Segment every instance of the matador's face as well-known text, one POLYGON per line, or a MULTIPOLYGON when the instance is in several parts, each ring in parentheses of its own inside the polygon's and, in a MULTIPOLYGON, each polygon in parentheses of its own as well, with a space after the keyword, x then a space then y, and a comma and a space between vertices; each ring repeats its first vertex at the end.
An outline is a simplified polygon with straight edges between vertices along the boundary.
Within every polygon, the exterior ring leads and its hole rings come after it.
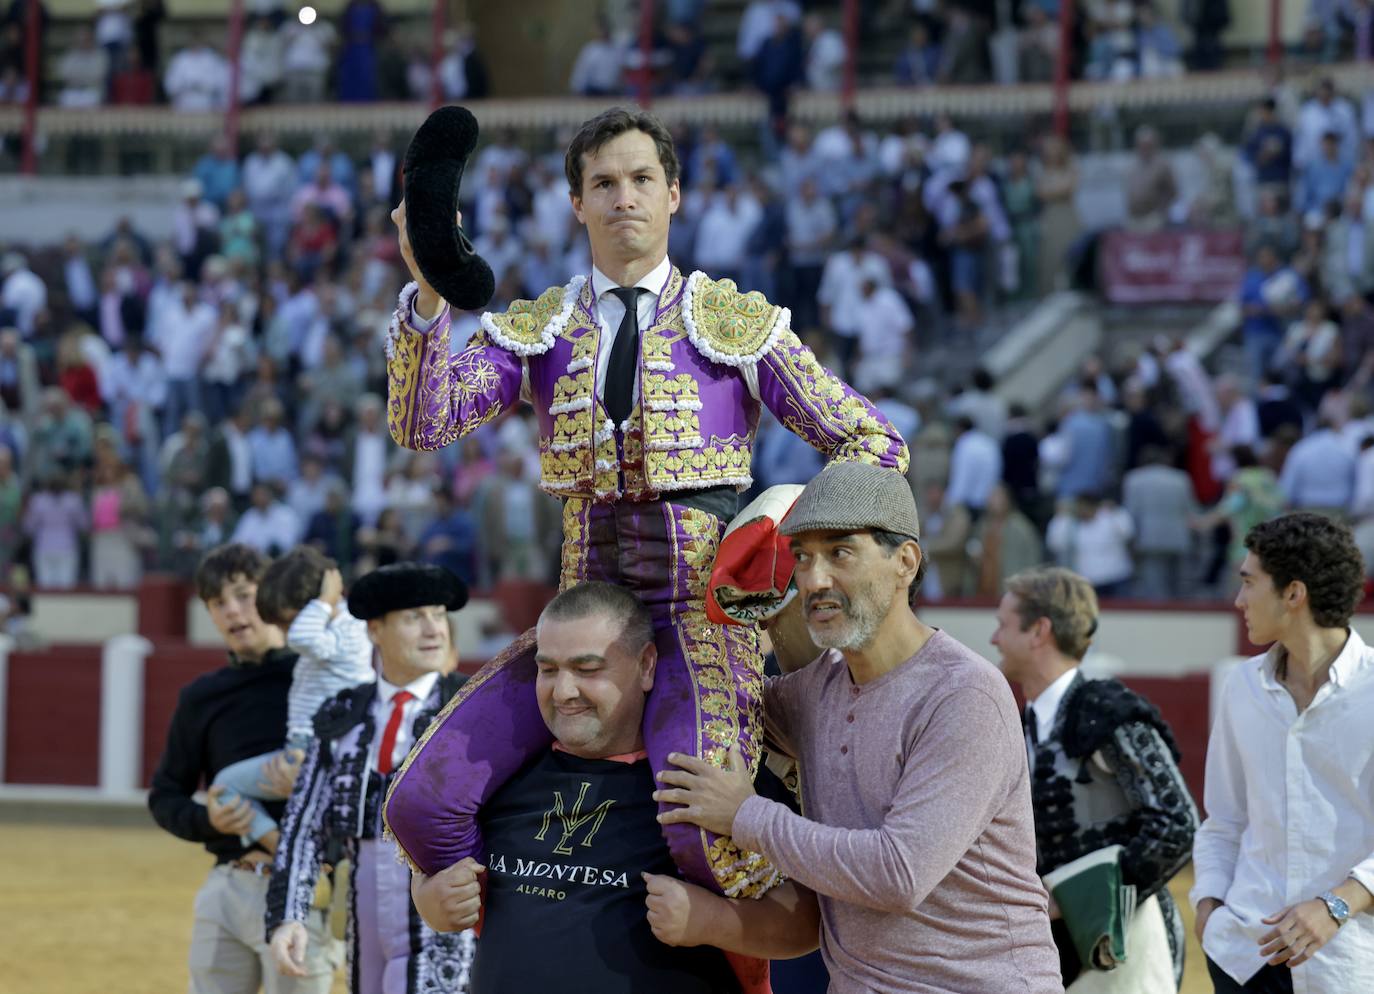
POLYGON ((678 181, 668 182, 653 139, 649 134, 635 129, 616 136, 595 152, 583 155, 582 193, 570 195, 578 221, 587 227, 594 262, 601 268, 616 268, 633 260, 666 254, 670 218, 680 206, 680 187, 678 181))

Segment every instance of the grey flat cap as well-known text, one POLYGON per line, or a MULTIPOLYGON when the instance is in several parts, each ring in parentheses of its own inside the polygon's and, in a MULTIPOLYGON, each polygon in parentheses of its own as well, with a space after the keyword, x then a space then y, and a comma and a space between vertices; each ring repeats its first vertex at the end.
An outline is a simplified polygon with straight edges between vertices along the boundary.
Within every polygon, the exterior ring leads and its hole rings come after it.
POLYGON ((895 470, 856 462, 831 463, 809 482, 780 526, 781 535, 792 536, 803 532, 829 530, 838 531, 883 530, 907 536, 919 541, 919 521, 913 494, 904 476, 895 470))

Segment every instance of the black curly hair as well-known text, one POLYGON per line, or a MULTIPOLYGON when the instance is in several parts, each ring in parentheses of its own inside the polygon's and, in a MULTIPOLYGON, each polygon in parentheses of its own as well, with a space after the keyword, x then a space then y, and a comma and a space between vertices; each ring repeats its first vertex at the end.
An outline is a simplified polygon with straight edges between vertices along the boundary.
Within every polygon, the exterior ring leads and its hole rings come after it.
POLYGON ((1308 601, 1314 623, 1321 628, 1347 628, 1354 611, 1364 597, 1365 569, 1361 554, 1348 527, 1322 515, 1308 512, 1296 512, 1277 517, 1253 527, 1245 537, 1245 547, 1257 557, 1261 567, 1272 579, 1276 591, 1281 592, 1296 580, 1306 584, 1308 601))

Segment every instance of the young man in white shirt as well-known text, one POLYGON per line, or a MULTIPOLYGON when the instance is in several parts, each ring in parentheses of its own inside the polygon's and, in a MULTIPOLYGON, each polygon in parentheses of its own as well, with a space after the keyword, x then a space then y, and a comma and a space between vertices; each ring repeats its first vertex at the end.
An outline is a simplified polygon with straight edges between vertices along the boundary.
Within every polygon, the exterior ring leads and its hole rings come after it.
POLYGON ((1197 835, 1194 851, 1196 883, 1189 897, 1197 909, 1196 926, 1217 994, 1288 992, 1314 994, 1363 988, 1374 970, 1374 764, 1374 653, 1350 627, 1350 619, 1364 595, 1364 566, 1348 528, 1318 514, 1293 513, 1258 525, 1246 536, 1247 555, 1240 568, 1242 587, 1236 599, 1252 644, 1273 643, 1268 652, 1244 663, 1226 680, 1209 743, 1204 800, 1208 815, 1197 835))

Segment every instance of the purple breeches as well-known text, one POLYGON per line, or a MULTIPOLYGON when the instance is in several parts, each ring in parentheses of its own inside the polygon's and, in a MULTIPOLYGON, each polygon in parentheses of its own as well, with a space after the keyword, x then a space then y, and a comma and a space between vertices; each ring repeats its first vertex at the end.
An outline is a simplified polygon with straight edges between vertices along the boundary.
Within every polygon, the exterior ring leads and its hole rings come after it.
MULTIPOLYGON (((645 746, 654 771, 667 769, 666 756, 673 751, 691 754, 723 766, 728 748, 737 742, 752 772, 757 770, 761 737, 762 663, 754 627, 713 625, 705 616, 704 591, 725 524, 709 513, 664 502, 608 504, 572 498, 565 504, 561 588, 590 579, 627 586, 649 607, 655 622, 658 657, 655 681, 647 701, 643 727, 645 746)), ((468 681, 430 727, 396 778, 385 806, 386 824, 409 860, 430 875, 470 855, 481 860, 482 844, 476 816, 484 802, 517 771, 553 744, 535 698, 534 631, 527 632, 468 681)), ((663 830, 674 860, 687 879, 733 897, 755 896, 779 882, 775 869, 759 854, 740 851, 732 842, 691 825, 671 825, 663 830)))

